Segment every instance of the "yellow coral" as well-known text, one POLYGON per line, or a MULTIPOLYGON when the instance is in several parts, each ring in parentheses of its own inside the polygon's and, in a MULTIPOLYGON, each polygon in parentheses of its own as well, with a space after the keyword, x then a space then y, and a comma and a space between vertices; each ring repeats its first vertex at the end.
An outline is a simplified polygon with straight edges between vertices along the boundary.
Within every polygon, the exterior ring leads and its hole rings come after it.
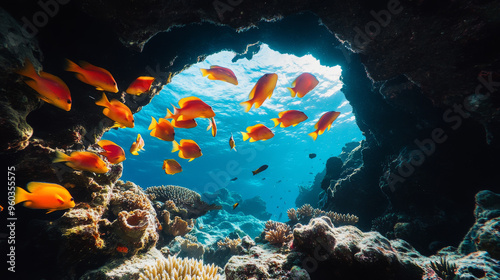
POLYGON ((219 240, 217 243, 218 247, 221 248, 229 248, 232 253, 237 254, 238 252, 238 245, 242 244, 241 243, 241 239, 239 238, 235 239, 231 239, 228 237, 227 237, 223 240, 225 241, 219 240))
POLYGON ((293 239, 293 234, 291 228, 286 224, 278 222, 271 221, 267 221, 265 227, 264 231, 265 233, 265 240, 266 240, 271 244, 281 246, 289 242, 293 239))
POLYGON ((210 265, 203 265, 203 262, 198 260, 185 258, 183 259, 170 256, 166 259, 161 259, 156 261, 156 264, 152 265, 146 267, 143 273, 140 273, 139 280, 219 280, 221 275, 217 272, 222 269, 214 264, 210 265))

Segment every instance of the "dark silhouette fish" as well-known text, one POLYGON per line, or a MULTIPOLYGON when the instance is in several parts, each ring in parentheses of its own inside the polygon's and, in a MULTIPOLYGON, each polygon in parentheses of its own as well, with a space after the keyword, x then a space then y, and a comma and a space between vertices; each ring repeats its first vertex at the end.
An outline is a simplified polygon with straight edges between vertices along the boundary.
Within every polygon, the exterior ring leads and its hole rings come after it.
POLYGON ((278 220, 281 219, 283 213, 281 212, 278 218, 278 220))
POLYGON ((234 181, 238 179, 239 178, 235 177, 231 179, 230 180, 230 181, 234 181))
POLYGON ((268 167, 268 165, 264 165, 260 167, 256 170, 251 172, 254 174, 252 175, 255 175, 267 169, 268 167))
POLYGON ((316 157, 317 155, 315 153, 311 153, 310 155, 309 153, 309 158, 312 159, 316 157))

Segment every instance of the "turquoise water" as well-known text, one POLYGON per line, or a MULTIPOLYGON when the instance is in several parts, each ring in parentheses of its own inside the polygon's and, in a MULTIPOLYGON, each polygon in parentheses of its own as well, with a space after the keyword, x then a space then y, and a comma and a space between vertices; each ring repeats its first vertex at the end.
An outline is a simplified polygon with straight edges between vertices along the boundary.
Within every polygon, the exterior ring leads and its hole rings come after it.
POLYGON ((339 154, 345 143, 364 139, 355 122, 351 107, 340 90, 343 84, 339 81, 342 68, 321 66, 318 60, 309 55, 302 57, 277 53, 264 44, 259 52, 250 60, 242 59, 232 64, 233 52, 222 52, 209 56, 206 60, 193 66, 174 77, 152 101, 135 115, 135 127, 109 131, 102 138, 116 142, 125 149, 127 158, 123 163, 124 168, 122 180, 132 181, 144 188, 151 186, 172 184, 187 187, 201 193, 225 187, 242 195, 244 199, 258 195, 267 202, 267 211, 277 216, 293 206, 298 193, 298 186, 309 186, 317 173, 322 171, 328 158, 339 154), (171 153, 172 143, 163 141, 149 135, 148 127, 152 116, 156 118, 165 117, 167 108, 172 109, 171 103, 177 106, 178 99, 195 95, 211 106, 216 114, 218 133, 214 138, 207 129, 209 119, 197 119, 198 126, 191 129, 176 128, 176 141, 183 139, 192 139, 201 147, 203 156, 191 162, 179 158, 177 153, 171 153), (239 103, 248 100, 248 95, 259 78, 266 73, 278 73, 277 86, 272 96, 258 109, 252 108, 247 114, 239 103), (319 81, 318 86, 303 98, 291 98, 288 88, 295 78, 303 72, 313 73, 319 81), (236 86, 225 82, 209 80, 201 75, 200 68, 209 68, 211 64, 231 68, 237 77, 240 85, 236 86), (241 130, 261 122, 275 133, 273 139, 251 143, 242 141, 241 130), (279 112, 292 109, 303 111, 309 118, 295 127, 275 127, 271 118, 277 118, 279 112), (323 112, 335 110, 342 112, 330 129, 314 141, 307 134, 315 130, 314 125, 323 112), (169 176, 161 169, 164 159, 175 159, 181 164, 183 172, 169 176), (139 132, 145 141, 145 151, 139 152, 139 156, 131 155, 128 150, 139 132), (230 150, 228 142, 232 132, 235 140, 237 152, 230 150), (254 176, 251 171, 268 164, 268 169, 254 176), (309 159, 309 153, 317 153, 317 158, 309 159), (238 177, 234 182, 229 180, 238 177))

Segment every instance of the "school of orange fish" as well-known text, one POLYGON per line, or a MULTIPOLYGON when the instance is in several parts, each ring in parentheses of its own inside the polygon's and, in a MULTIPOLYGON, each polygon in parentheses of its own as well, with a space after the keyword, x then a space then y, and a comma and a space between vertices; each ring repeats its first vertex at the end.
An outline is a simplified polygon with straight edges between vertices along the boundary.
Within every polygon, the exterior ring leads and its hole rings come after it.
MULTIPOLYGON (((207 130, 211 130, 212 136, 217 136, 217 126, 215 120, 215 113, 212 108, 198 97, 190 96, 178 101, 179 108, 174 106, 173 113, 167 108, 167 115, 157 120, 153 117, 149 126, 150 135, 159 139, 173 143, 172 153, 178 152, 178 157, 191 161, 203 155, 201 149, 195 141, 187 139, 175 140, 175 128, 193 128, 197 126, 196 118, 206 118, 210 120, 207 130)), ((125 128, 133 128, 135 124, 132 112, 125 104, 116 99, 109 101, 105 92, 119 93, 117 83, 109 71, 86 62, 75 63, 66 59, 66 71, 74 72, 77 79, 94 87, 98 90, 103 91, 101 99, 95 102, 95 105, 104 107, 103 114, 115 122, 114 127, 125 128)), ((26 207, 36 209, 47 209, 48 213, 58 210, 62 210, 74 207, 75 203, 67 189, 60 185, 42 182, 30 182, 27 186, 28 191, 16 186, 15 204, 22 203, 26 207)), ((24 82, 37 92, 40 99, 61 109, 67 111, 71 111, 72 101, 68 86, 59 78, 53 75, 42 71, 38 73, 30 61, 26 60, 24 68, 16 72, 28 79, 24 82)), ((53 163, 63 162, 68 166, 76 170, 88 171, 96 173, 106 173, 109 169, 107 163, 95 153, 88 151, 76 151, 68 155, 57 151, 53 163)), ((265 101, 271 97, 277 83, 278 75, 274 73, 263 74, 249 94, 249 100, 240 103, 244 108, 245 112, 249 112, 252 107, 259 108, 265 101)), ((289 89, 292 97, 302 98, 317 86, 319 82, 311 73, 303 73, 296 78, 289 89)), ((125 151, 121 147, 109 140, 100 140, 97 144, 104 150, 98 154, 105 157, 110 164, 117 164, 125 160, 125 151)), ((200 69, 203 77, 238 85, 237 77, 231 69, 212 65, 209 69, 200 69)), ((273 118, 274 125, 282 127, 295 126, 308 119, 305 113, 297 110, 288 110, 279 113, 278 118, 273 118)), ((269 128, 262 124, 257 124, 246 128, 246 132, 241 132, 243 141, 263 141, 273 138, 274 134, 269 128)), ((341 113, 334 111, 330 111, 323 114, 315 125, 315 131, 309 134, 314 140, 328 129, 341 113)), ((153 77, 141 76, 131 83, 125 92, 132 95, 140 95, 149 91, 154 81, 153 77)), ((166 174, 172 175, 183 171, 181 165, 174 159, 165 159, 162 168, 166 174)), ((139 133, 130 148, 130 154, 138 156, 139 152, 144 150, 144 140, 139 133)), ((230 149, 236 151, 235 141, 232 134, 229 140, 230 149)))

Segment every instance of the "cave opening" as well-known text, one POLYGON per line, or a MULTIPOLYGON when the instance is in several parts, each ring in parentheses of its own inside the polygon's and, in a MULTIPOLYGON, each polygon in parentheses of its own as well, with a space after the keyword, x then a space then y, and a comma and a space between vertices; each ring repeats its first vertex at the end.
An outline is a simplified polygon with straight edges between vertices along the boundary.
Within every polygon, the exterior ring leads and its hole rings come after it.
POLYGON ((316 58, 309 54, 300 57, 292 54, 283 54, 270 48, 267 44, 259 42, 250 46, 254 51, 249 58, 230 51, 223 51, 212 54, 174 76, 171 80, 151 102, 135 115, 135 129, 111 130, 103 135, 103 139, 111 140, 127 150, 139 133, 145 141, 145 150, 135 156, 127 152, 127 160, 123 162, 122 180, 134 182, 143 188, 169 184, 188 187, 201 193, 218 191, 221 187, 240 194, 244 200, 259 196, 266 202, 268 212, 274 215, 273 219, 287 219, 279 214, 295 206, 295 201, 299 193, 299 186, 308 187, 321 182, 325 164, 328 158, 339 155, 347 142, 358 142, 364 138, 356 123, 351 107, 342 92, 341 66, 325 66, 316 58), (216 114, 217 134, 215 138, 205 128, 211 122, 207 119, 197 119, 197 127, 189 129, 175 128, 175 140, 190 139, 196 141, 202 150, 203 156, 190 162, 171 152, 172 144, 151 136, 149 126, 153 117, 157 120, 166 116, 168 110, 181 99, 190 96, 199 97, 213 108, 216 114), (266 73, 276 73, 278 77, 277 85, 271 97, 258 109, 253 108, 247 114, 239 103, 248 99, 248 95, 259 78, 266 73), (319 84, 303 98, 292 98, 288 89, 296 77, 305 72, 311 73, 319 80, 319 84), (200 68, 208 69, 212 64, 230 68, 237 75, 239 85, 235 86, 221 81, 212 81, 201 75, 200 68), (243 140, 240 131, 258 123, 264 124, 275 133, 273 139, 251 143, 243 140), (308 119, 294 127, 275 127, 272 118, 278 118, 279 113, 288 110, 300 110, 307 115, 308 119), (322 114, 328 111, 337 111, 341 113, 330 129, 313 141, 308 134, 315 130, 314 126, 322 114), (181 164, 183 171, 174 175, 166 175, 161 165, 165 159, 174 159, 181 164), (251 171, 267 164, 270 169, 254 177, 251 171), (228 140, 232 134, 236 143, 236 151, 230 151, 228 140))

